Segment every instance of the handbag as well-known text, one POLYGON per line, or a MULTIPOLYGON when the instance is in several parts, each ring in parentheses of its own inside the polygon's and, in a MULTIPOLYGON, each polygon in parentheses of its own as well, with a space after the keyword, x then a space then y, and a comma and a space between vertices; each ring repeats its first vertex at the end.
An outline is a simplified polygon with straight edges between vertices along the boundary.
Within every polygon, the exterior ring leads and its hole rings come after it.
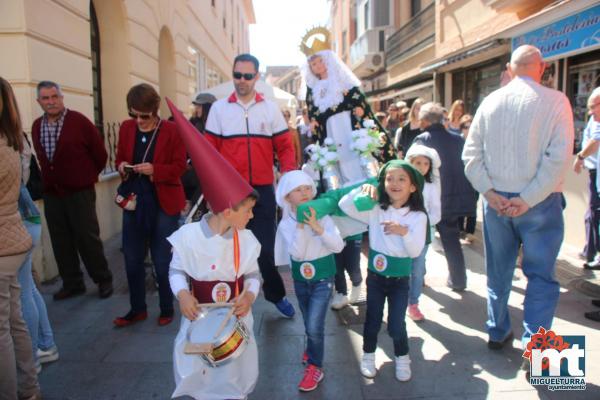
MULTIPOLYGON (((131 191, 130 186, 128 180, 123 180, 117 189, 117 194, 115 195, 114 202, 120 207, 125 210, 130 211, 135 211, 137 206, 137 196, 135 192, 131 191)), ((145 162, 146 158, 154 140, 162 121, 160 119, 157 125, 154 130, 143 157, 142 159, 142 163, 145 162)))

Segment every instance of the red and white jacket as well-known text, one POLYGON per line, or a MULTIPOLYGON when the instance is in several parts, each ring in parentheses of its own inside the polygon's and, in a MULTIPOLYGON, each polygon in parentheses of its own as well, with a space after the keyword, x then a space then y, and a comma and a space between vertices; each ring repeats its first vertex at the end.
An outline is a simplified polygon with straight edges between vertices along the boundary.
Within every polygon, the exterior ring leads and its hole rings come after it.
POLYGON ((273 173, 274 155, 277 155, 280 165, 281 173, 296 169, 294 148, 287 124, 276 104, 264 98, 261 94, 257 93, 254 99, 248 104, 241 103, 234 92, 229 98, 219 100, 212 105, 207 121, 205 131, 205 136, 217 149, 252 186, 273 184, 274 177, 273 173))

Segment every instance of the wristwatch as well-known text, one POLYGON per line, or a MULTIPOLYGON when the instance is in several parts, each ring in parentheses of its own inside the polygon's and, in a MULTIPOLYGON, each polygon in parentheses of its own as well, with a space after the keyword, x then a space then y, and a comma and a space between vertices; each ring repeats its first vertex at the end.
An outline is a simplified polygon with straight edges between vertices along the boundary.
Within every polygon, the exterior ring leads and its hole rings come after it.
POLYGON ((577 153, 576 155, 579 161, 580 160, 582 161, 586 158, 582 156, 581 153, 577 153))

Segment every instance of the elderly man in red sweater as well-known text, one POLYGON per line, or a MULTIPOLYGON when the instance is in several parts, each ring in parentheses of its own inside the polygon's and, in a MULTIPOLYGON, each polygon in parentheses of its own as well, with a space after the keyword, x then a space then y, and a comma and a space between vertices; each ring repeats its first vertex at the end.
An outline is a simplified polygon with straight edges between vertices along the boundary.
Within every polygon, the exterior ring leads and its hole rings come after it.
POLYGON ((59 85, 50 81, 41 81, 37 87, 37 100, 45 114, 34 121, 32 128, 32 136, 42 173, 44 209, 53 249, 63 284, 62 288, 54 294, 54 300, 60 300, 83 294, 86 290, 79 262, 80 256, 92 280, 98 285, 100 298, 107 298, 113 293, 112 278, 99 236, 99 228, 95 205, 96 196, 94 187, 100 172, 106 165, 107 155, 102 138, 93 123, 79 112, 65 108, 61 91, 59 85))

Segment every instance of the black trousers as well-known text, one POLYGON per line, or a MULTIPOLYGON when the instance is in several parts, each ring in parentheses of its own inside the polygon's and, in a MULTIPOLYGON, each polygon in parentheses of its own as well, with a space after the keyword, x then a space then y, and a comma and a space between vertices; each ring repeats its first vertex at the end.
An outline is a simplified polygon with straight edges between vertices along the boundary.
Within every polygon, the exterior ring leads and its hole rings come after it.
POLYGON ((260 270, 263 280, 263 290, 266 300, 273 303, 280 301, 285 295, 285 289, 282 278, 277 269, 274 262, 274 248, 276 228, 276 205, 274 189, 272 185, 262 185, 253 187, 259 193, 260 197, 253 210, 254 217, 250 221, 247 228, 251 230, 261 244, 261 251, 258 261, 260 270))
POLYGON ((458 222, 458 217, 443 217, 437 226, 448 265, 449 273, 448 285, 453 288, 462 289, 466 288, 466 270, 464 256, 460 242, 460 232, 458 222))
POLYGON ((103 249, 103 245, 99 236, 99 228, 96 211, 96 194, 94 189, 90 189, 71 194, 64 197, 60 197, 44 193, 44 210, 54 254, 63 283, 64 289, 76 289, 85 287, 79 257, 83 262, 89 275, 96 284, 112 282, 112 278, 103 249))
POLYGON ((592 168, 589 172, 589 180, 588 185, 590 198, 589 203, 589 207, 585 215, 586 239, 586 243, 583 251, 588 262, 594 261, 596 255, 600 249, 600 235, 599 231, 600 215, 600 198, 598 194, 596 182, 597 174, 597 170, 592 168))

